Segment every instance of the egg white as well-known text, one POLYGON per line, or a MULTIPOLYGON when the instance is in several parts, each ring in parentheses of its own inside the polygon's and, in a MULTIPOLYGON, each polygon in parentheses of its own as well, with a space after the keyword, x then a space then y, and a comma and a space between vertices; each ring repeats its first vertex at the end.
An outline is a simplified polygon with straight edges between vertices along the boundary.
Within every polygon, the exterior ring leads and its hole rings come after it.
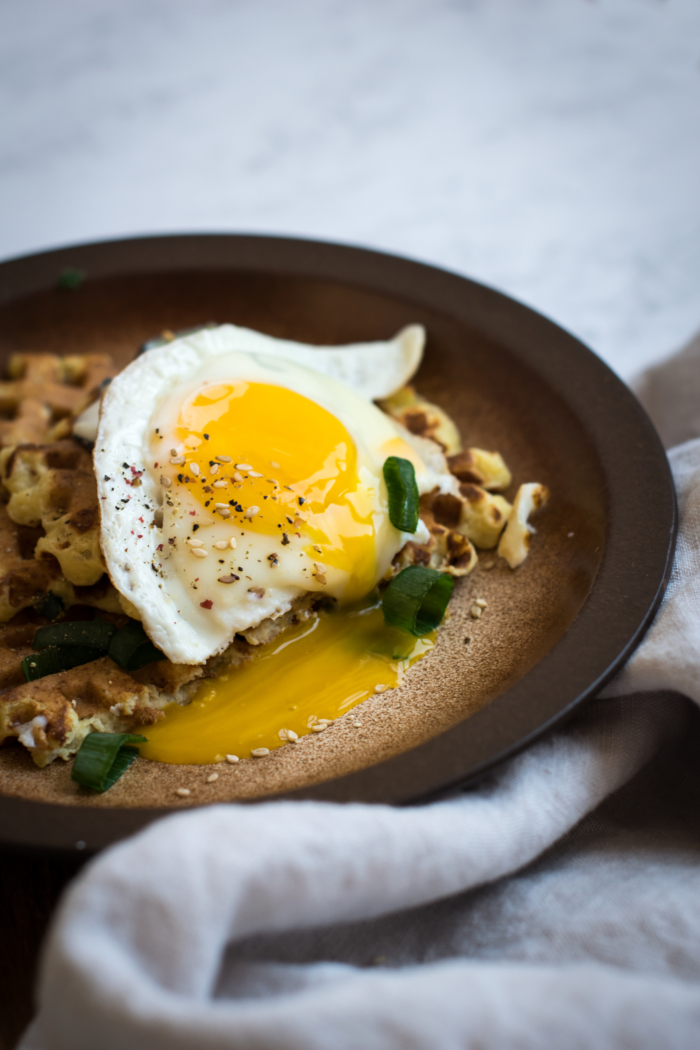
MULTIPOLYGON (((276 537, 261 535, 208 514, 194 495, 179 487, 176 501, 166 498, 149 445, 155 426, 171 427, 184 400, 204 382, 249 381, 282 386, 312 400, 336 417, 354 439, 358 452, 357 473, 371 507, 375 536, 375 582, 380 579, 409 537, 390 525, 382 467, 388 453, 381 448, 397 438, 407 440, 413 450, 419 491, 454 491, 455 484, 441 455, 425 448, 373 403, 333 377, 288 361, 284 356, 229 351, 229 337, 216 339, 217 328, 161 346, 139 357, 114 380, 104 396, 94 456, 102 518, 101 542, 110 578, 121 593, 137 610, 150 637, 174 663, 198 664, 224 649, 236 634, 287 611, 296 597, 317 589, 341 599, 345 583, 342 572, 328 568, 326 585, 316 583, 307 540, 290 531, 290 542, 274 567, 267 554, 280 550, 276 537), (194 558, 186 543, 193 521, 201 524, 198 532, 209 553, 205 559, 194 558), (242 581, 230 587, 216 581, 221 574, 236 573, 242 581), (235 534, 236 550, 219 551, 213 546, 235 534)), ((343 363, 344 373, 361 377, 371 366, 364 349, 344 348, 342 353, 355 361, 343 363)), ((414 539, 427 538, 422 523, 414 539)))

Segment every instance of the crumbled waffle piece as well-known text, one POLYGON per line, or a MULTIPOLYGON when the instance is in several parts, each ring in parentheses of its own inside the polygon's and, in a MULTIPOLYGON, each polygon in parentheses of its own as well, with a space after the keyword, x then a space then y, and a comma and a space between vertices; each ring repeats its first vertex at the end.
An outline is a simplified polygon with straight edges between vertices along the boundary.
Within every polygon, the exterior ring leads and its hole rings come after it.
POLYGON ((152 688, 137 682, 105 656, 82 666, 21 685, 0 696, 0 742, 9 737, 17 737, 31 753, 35 763, 42 768, 58 757, 66 759, 76 752, 86 735, 93 730, 105 732, 128 732, 139 726, 151 724, 162 717, 161 702, 152 688))
POLYGON ((17 523, 31 526, 42 525, 46 533, 36 544, 35 555, 38 560, 48 556, 57 560, 67 581, 81 587, 94 585, 106 571, 99 540, 100 519, 95 476, 89 454, 70 440, 41 446, 25 445, 0 453, 0 469, 4 485, 11 495, 7 508, 9 516, 17 523))
POLYGON ((94 400, 104 379, 113 377, 117 370, 109 354, 75 355, 63 358, 51 354, 19 353, 11 357, 8 367, 8 379, 0 383, 0 413, 4 418, 0 420, 0 445, 5 446, 31 442, 41 443, 50 439, 52 426, 62 419, 76 416, 94 400))
POLYGON ((412 434, 431 439, 439 445, 445 453, 451 455, 461 451, 461 438, 456 425, 443 409, 419 396, 412 386, 405 386, 387 398, 377 402, 382 410, 396 419, 412 434))
POLYGON ((462 482, 477 485, 489 491, 504 491, 511 483, 512 477, 501 455, 496 452, 490 452, 477 448, 471 448, 447 457, 447 461, 450 472, 462 482))

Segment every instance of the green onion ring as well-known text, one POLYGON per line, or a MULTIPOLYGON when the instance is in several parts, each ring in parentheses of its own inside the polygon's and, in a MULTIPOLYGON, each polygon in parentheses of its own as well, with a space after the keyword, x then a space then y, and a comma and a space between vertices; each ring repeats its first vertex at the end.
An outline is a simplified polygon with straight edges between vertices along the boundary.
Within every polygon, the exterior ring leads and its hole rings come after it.
POLYGON ((124 733, 120 734, 92 732, 83 741, 74 761, 71 777, 74 781, 95 792, 104 792, 113 785, 132 763, 138 754, 137 748, 128 745, 146 742, 147 738, 139 735, 124 733))
POLYGON ((92 662, 102 655, 101 651, 88 646, 67 646, 51 646, 24 658, 21 665, 27 682, 29 682, 92 662))
POLYGON ((103 653, 107 653, 111 640, 118 631, 114 625, 100 619, 89 621, 79 621, 63 622, 42 627, 37 630, 34 638, 33 647, 39 650, 55 646, 71 646, 90 647, 103 653))
POLYGON ((131 620, 114 635, 109 646, 109 656, 123 669, 127 671, 136 671, 150 663, 165 659, 165 655, 149 639, 141 623, 136 620, 131 620))
POLYGON ((409 566, 401 571, 389 584, 384 593, 382 605, 385 622, 418 637, 422 636, 437 628, 441 623, 454 588, 454 580, 452 576, 423 566, 409 566))
POLYGON ((385 461, 383 468, 383 474, 388 492, 389 515, 392 525, 399 530, 410 534, 414 534, 418 525, 419 515, 419 494, 413 464, 408 460, 392 456, 385 461))

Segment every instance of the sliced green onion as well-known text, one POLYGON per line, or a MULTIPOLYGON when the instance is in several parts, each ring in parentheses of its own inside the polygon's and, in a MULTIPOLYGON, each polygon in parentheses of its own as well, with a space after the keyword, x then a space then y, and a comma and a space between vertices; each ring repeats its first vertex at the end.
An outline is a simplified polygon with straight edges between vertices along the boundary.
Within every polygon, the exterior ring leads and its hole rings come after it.
MULTIPOLYGON (((99 619, 91 621, 64 622, 39 628, 35 635, 33 646, 37 649, 43 649, 52 646, 87 646, 105 653, 108 651, 112 639, 118 631, 114 625, 99 619)), ((93 654, 92 659, 97 658, 93 654)))
POLYGON ((49 590, 36 605, 37 611, 50 620, 57 620, 62 614, 64 610, 64 604, 61 598, 49 590))
POLYGON ((419 496, 413 464, 409 461, 392 455, 385 462, 383 466, 383 473, 388 492, 389 502, 389 515, 392 525, 400 531, 413 534, 418 526, 419 514, 419 496))
POLYGON ((25 657, 22 661, 22 666, 25 678, 29 682, 94 661, 101 655, 100 651, 92 647, 85 646, 65 645, 67 646, 51 646, 43 649, 39 652, 25 657))
POLYGON ((132 763, 138 754, 137 748, 128 745, 147 742, 145 737, 126 733, 120 734, 92 732, 84 740, 76 756, 71 774, 71 778, 78 783, 96 792, 104 792, 113 785, 132 763))
POLYGON ((419 637, 437 628, 441 623, 454 587, 454 578, 448 574, 422 566, 409 566, 400 572, 389 584, 383 596, 382 607, 385 621, 391 625, 419 637))
POLYGON ((83 283, 86 277, 86 273, 81 270, 73 268, 65 268, 59 274, 57 281, 57 287, 61 289, 70 290, 75 290, 83 283))
POLYGON ((114 635, 109 646, 109 656, 121 667, 127 671, 135 671, 150 663, 160 660, 165 659, 165 655, 149 639, 141 623, 135 620, 131 620, 114 635))

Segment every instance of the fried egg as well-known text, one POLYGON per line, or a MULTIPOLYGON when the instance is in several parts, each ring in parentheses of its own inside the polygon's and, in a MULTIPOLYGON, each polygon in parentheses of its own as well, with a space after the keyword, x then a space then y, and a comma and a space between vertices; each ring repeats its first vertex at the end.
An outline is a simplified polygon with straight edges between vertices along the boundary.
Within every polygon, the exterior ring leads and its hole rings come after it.
POLYGON ((238 633, 285 614, 299 596, 316 591, 345 606, 363 598, 376 586, 408 539, 428 539, 422 522, 413 537, 399 531, 390 522, 382 468, 387 456, 397 455, 414 462, 419 491, 455 491, 456 482, 437 447, 415 438, 373 404, 373 398, 388 396, 407 381, 419 365, 425 335, 418 325, 405 329, 389 342, 322 349, 291 343, 227 325, 170 342, 141 355, 114 380, 103 398, 94 456, 102 518, 101 541, 109 575, 154 642, 173 663, 199 664, 225 649, 238 633))

